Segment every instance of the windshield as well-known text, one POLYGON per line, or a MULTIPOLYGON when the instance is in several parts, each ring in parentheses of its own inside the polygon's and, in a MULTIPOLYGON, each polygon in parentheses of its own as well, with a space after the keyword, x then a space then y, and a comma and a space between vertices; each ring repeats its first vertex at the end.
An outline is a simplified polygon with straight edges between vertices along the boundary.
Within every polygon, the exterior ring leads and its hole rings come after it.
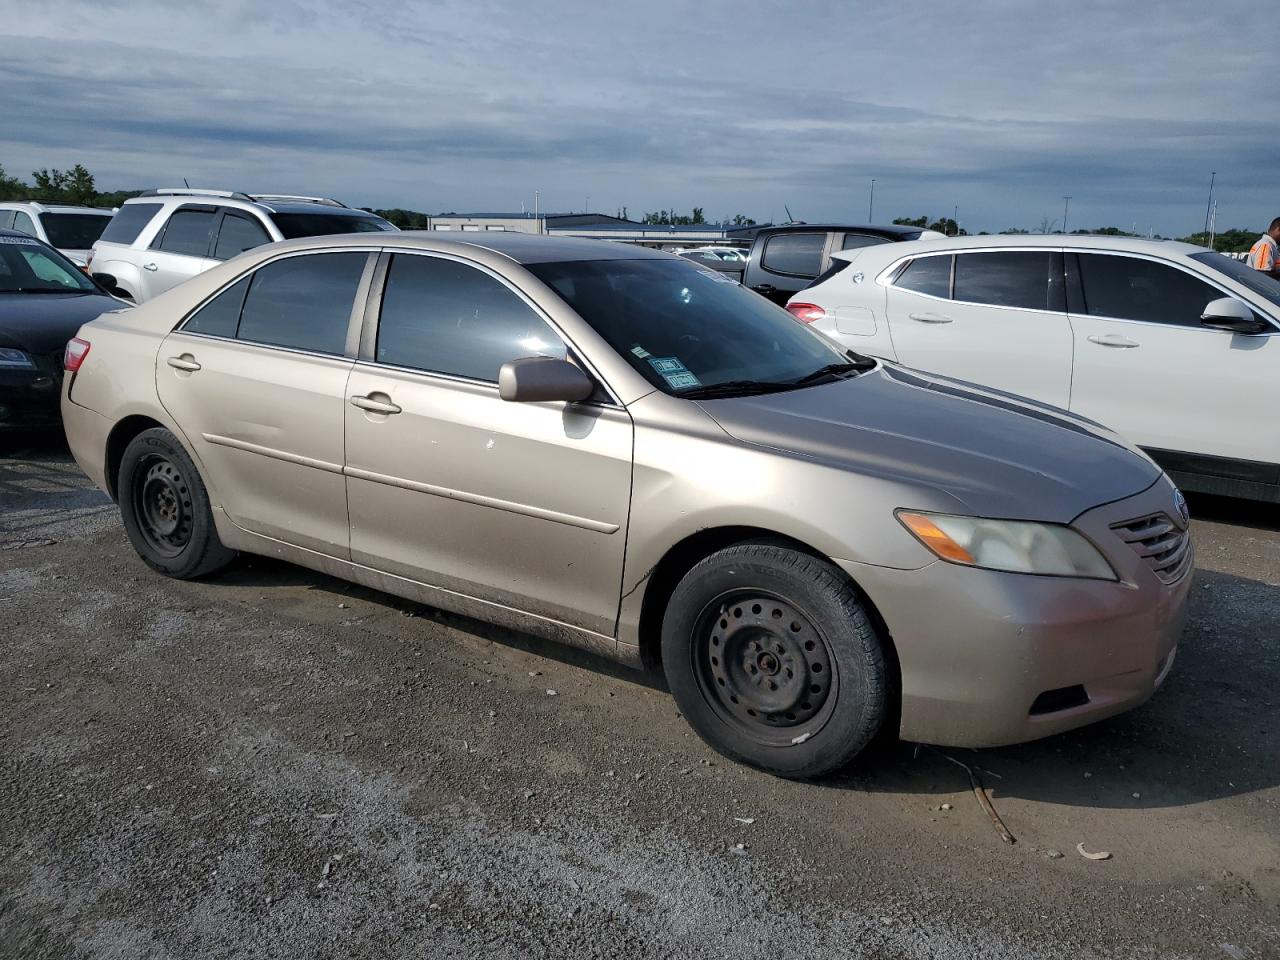
POLYGON ((53 246, 61 249, 84 250, 90 248, 97 241, 112 218, 111 215, 72 213, 42 213, 40 218, 49 242, 53 246))
POLYGON ((832 343, 793 319, 786 311, 721 274, 681 260, 641 259, 557 262, 527 265, 529 270, 550 286, 644 377, 657 388, 671 394, 697 396, 723 384, 727 391, 746 393, 793 388, 800 381, 812 382, 830 366, 852 367, 849 358, 832 343))
POLYGON ((0 293, 55 292, 96 292, 96 287, 85 275, 66 259, 34 239, 0 236, 0 293))
POLYGON ((1280 306, 1280 282, 1260 271, 1251 268, 1247 264, 1215 252, 1190 254, 1190 258, 1199 262, 1243 285, 1251 291, 1276 306, 1280 306))
POLYGON ((374 215, 325 212, 311 213, 272 213, 271 218, 285 239, 349 233, 392 231, 396 229, 390 222, 374 215))

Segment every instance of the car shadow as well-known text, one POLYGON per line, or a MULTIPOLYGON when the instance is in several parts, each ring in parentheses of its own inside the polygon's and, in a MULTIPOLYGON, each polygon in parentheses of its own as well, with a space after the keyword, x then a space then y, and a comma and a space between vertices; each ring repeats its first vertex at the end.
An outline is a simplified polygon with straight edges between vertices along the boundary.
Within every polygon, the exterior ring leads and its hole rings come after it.
POLYGON ((490 642, 504 645, 537 656, 663 692, 667 691, 665 681, 659 672, 636 670, 599 654, 535 635, 521 632, 433 607, 273 558, 243 554, 232 565, 206 579, 210 583, 264 589, 275 587, 302 587, 330 594, 335 597, 358 599, 398 614, 413 617, 490 642))

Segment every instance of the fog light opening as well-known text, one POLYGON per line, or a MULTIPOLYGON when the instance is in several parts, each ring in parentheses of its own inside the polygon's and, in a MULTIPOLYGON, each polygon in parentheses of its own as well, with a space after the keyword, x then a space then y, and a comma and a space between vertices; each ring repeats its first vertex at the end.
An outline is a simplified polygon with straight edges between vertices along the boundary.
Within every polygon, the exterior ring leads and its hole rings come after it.
POLYGON ((1053 713, 1085 705, 1090 701, 1085 686, 1078 684, 1070 686, 1044 691, 1034 701, 1030 710, 1030 715, 1035 716, 1053 713))

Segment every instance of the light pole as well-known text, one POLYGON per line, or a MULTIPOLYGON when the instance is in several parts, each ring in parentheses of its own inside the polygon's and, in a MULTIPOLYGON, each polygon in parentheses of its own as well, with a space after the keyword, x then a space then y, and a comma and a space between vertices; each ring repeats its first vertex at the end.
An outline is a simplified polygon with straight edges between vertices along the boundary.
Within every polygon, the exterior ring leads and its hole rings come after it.
POLYGON ((868 213, 868 222, 869 224, 873 222, 874 188, 876 178, 870 178, 870 189, 868 213))
POLYGON ((1206 237, 1209 230, 1210 216, 1210 212, 1212 205, 1214 182, 1216 178, 1216 171, 1211 171, 1211 178, 1208 199, 1206 206, 1206 211, 1204 231, 1206 237))
POLYGON ((1064 196, 1064 209, 1063 226, 1062 231, 1065 236, 1067 233, 1067 222, 1069 207, 1069 203, 1072 198, 1071 196, 1064 196))
POLYGON ((953 227, 955 231, 955 235, 959 237, 958 214, 958 205, 953 205, 953 227))

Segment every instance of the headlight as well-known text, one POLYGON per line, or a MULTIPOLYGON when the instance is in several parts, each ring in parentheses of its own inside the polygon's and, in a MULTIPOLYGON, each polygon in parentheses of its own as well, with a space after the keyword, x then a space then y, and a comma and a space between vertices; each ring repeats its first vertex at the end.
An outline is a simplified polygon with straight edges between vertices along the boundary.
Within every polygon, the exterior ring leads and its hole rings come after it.
POLYGON ((10 348, 0 347, 0 369, 34 369, 35 365, 29 355, 20 350, 10 348))
POLYGON ((950 562, 1000 571, 1114 580, 1116 575, 1105 558, 1087 539, 1069 527, 1051 524, 898 511, 898 520, 937 557, 950 562))

